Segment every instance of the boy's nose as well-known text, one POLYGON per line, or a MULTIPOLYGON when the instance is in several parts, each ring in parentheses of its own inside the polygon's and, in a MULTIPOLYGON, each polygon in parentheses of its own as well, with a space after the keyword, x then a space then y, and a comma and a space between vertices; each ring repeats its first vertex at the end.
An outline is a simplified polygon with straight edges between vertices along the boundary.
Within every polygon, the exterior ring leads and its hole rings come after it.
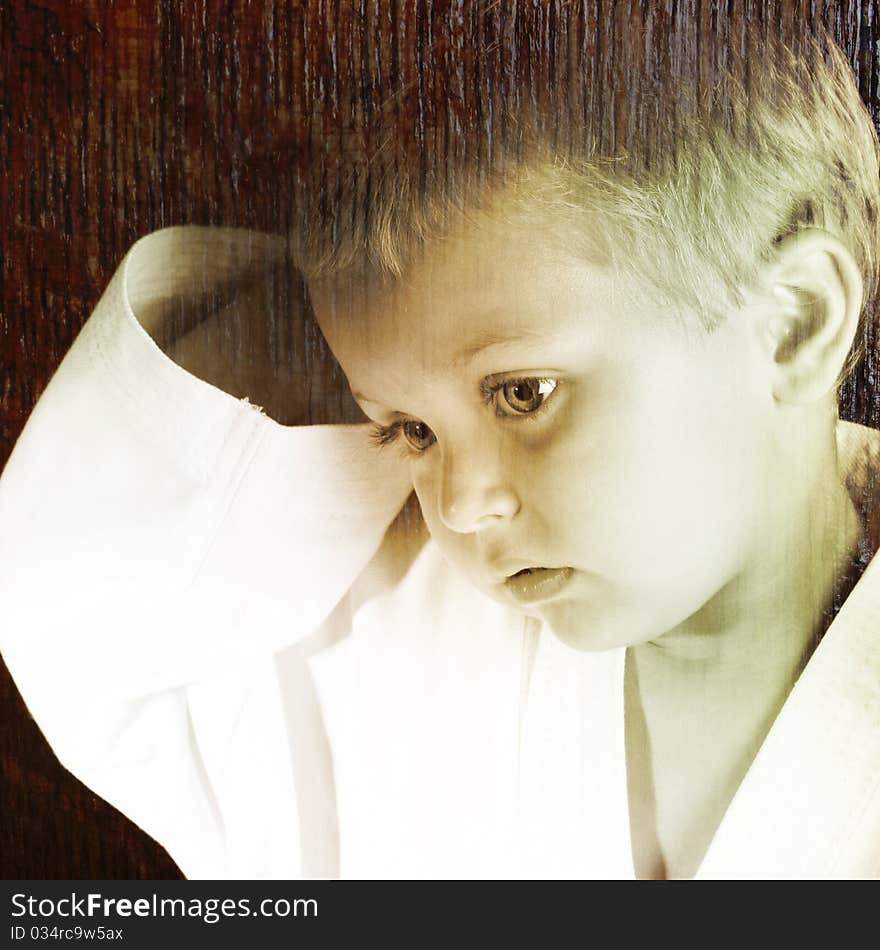
POLYGON ((446 452, 443 458, 443 469, 439 487, 438 512, 444 527, 458 533, 473 533, 514 517, 520 509, 520 500, 513 484, 509 467, 499 455, 479 452, 469 453, 467 457, 446 452))

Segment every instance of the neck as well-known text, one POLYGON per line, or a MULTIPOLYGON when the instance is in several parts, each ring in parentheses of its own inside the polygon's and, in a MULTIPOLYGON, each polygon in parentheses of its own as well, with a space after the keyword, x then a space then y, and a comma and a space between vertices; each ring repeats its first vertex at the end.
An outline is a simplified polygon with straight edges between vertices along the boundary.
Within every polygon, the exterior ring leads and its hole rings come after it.
POLYGON ((814 489, 803 493, 797 510, 767 529, 767 541, 758 557, 698 613, 656 640, 630 648, 627 664, 627 735, 629 796, 636 866, 644 876, 689 876, 694 873, 726 809, 785 700, 828 624, 831 606, 852 573, 851 564, 860 536, 860 520, 838 476, 835 458, 830 478, 816 480, 814 489))
POLYGON ((672 683, 687 678, 716 679, 734 694, 745 684, 753 695, 758 684, 790 688, 823 634, 836 593, 846 584, 861 532, 859 517, 838 475, 835 458, 831 478, 817 478, 814 489, 802 497, 799 508, 774 529, 748 567, 687 621, 653 641, 635 648, 641 669, 661 671, 672 683))

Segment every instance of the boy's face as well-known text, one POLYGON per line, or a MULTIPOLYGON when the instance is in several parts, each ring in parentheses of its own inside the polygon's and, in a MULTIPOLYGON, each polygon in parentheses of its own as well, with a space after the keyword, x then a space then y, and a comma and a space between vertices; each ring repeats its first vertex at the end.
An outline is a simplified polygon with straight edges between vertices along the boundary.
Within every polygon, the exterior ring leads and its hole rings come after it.
POLYGON ((437 244, 400 282, 330 281, 311 286, 316 315, 362 409, 380 427, 376 435, 408 466, 427 526, 449 561, 492 598, 544 620, 563 641, 581 649, 599 649, 652 640, 699 611, 743 571, 763 535, 761 523, 775 505, 767 490, 772 454, 772 412, 750 321, 736 314, 710 335, 700 329, 696 317, 673 313, 632 280, 567 256, 563 242, 494 223, 437 244))

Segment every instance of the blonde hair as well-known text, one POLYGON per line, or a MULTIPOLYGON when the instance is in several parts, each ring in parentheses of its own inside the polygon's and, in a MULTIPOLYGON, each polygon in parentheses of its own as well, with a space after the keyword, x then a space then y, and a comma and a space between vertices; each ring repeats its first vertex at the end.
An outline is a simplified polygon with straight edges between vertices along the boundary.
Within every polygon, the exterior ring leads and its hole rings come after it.
MULTIPOLYGON (((309 276, 360 266, 399 275, 419 252, 473 210, 527 210, 566 225, 588 258, 628 268, 672 301, 700 313, 705 327, 716 325, 782 238, 808 226, 833 232, 851 251, 863 276, 866 303, 876 292, 879 196, 877 135, 845 56, 821 27, 779 37, 769 23, 710 40, 692 35, 688 22, 656 20, 657 11, 641 11, 646 22, 632 24, 633 11, 606 32, 602 49, 585 32, 588 10, 581 4, 556 4, 569 18, 556 24, 557 51, 551 64, 524 22, 509 28, 494 47, 469 53, 482 67, 479 89, 461 90, 457 99, 432 103, 427 126, 424 117, 426 93, 402 90, 361 120, 361 139, 380 143, 372 150, 363 146, 324 180, 299 237, 300 263, 309 276), (530 87, 517 90, 499 64, 521 66, 525 55, 532 56, 530 87), (400 112, 420 112, 420 140, 401 139, 400 112)), ((453 37, 433 55, 461 80, 460 62, 448 56, 450 44, 463 56, 461 37, 453 37)))

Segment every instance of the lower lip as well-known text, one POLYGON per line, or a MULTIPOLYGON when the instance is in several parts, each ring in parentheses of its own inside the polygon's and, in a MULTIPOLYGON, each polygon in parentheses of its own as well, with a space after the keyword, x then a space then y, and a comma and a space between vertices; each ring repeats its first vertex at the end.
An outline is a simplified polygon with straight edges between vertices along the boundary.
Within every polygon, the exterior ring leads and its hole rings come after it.
POLYGON ((573 573, 573 569, 569 567, 562 568, 548 568, 532 570, 529 574, 521 574, 510 577, 505 581, 505 588, 518 603, 524 605, 538 604, 552 599, 559 595, 568 583, 573 573))

